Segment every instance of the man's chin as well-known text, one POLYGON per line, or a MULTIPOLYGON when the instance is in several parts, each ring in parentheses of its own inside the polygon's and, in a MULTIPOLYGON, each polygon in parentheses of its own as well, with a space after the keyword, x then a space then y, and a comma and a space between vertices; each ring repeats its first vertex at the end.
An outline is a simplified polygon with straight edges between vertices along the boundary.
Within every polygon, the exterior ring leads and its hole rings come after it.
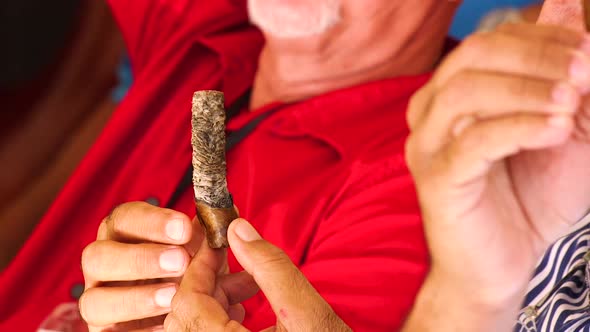
POLYGON ((278 38, 299 38, 312 36, 322 34, 340 21, 340 0, 252 0, 248 0, 248 8, 251 21, 261 29, 266 34, 278 38))

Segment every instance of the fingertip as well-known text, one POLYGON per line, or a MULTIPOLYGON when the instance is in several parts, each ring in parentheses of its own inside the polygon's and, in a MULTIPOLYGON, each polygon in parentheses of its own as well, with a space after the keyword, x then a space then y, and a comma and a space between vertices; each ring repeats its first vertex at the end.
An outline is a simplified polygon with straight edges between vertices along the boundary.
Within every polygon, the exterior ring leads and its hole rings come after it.
POLYGON ((574 125, 574 121, 572 117, 571 116, 563 115, 556 115, 548 118, 548 124, 552 127, 560 129, 572 129, 574 125))
POLYGON ((250 268, 250 260, 248 256, 249 250, 249 241, 244 240, 241 233, 247 233, 249 228, 252 228, 248 221, 242 218, 238 218, 233 221, 230 225, 228 229, 228 241, 231 249, 235 257, 243 268, 249 273, 252 272, 250 268), (244 232, 243 227, 247 230, 244 232))
POLYGON ((239 242, 241 242, 241 240, 237 235, 235 231, 236 228, 238 224, 246 220, 242 218, 237 218, 231 222, 228 228, 228 232, 227 233, 229 245, 233 248, 239 242))
POLYGON ((230 223, 229 230, 230 231, 235 227, 236 227, 237 224, 241 222, 245 222, 247 223, 249 222, 245 219, 241 217, 238 217, 230 223))
POLYGON ((227 233, 235 236, 237 240, 244 242, 250 242, 260 240, 263 238, 261 236, 248 221, 242 218, 238 218, 231 223, 227 233))
POLYGON ((574 132, 575 126, 575 119, 571 116, 559 115, 557 116, 553 116, 548 119, 547 123, 550 129, 546 133, 541 139, 542 140, 544 139, 549 146, 556 146, 562 144, 568 140, 574 132))
POLYGON ((551 94, 553 103, 558 105, 558 109, 562 110, 567 113, 574 113, 576 109, 578 109, 581 103, 581 92, 568 82, 558 82, 553 88, 551 94))

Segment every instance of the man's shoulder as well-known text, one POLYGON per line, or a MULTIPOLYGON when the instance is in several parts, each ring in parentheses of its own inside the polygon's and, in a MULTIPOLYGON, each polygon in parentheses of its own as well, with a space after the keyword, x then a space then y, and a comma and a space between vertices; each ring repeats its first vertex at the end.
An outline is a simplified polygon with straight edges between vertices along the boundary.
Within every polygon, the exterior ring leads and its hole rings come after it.
MULTIPOLYGON (((228 35, 232 37, 212 42, 214 48, 216 43, 229 44, 236 44, 240 37, 253 29, 248 24, 246 1, 219 0, 213 1, 201 0, 107 0, 123 35, 131 61, 133 70, 136 75, 148 64, 153 64, 155 59, 163 59, 159 62, 176 59, 183 54, 189 52, 192 46, 197 43, 206 44, 208 39, 228 35)), ((257 45, 261 42, 253 41, 257 45)))

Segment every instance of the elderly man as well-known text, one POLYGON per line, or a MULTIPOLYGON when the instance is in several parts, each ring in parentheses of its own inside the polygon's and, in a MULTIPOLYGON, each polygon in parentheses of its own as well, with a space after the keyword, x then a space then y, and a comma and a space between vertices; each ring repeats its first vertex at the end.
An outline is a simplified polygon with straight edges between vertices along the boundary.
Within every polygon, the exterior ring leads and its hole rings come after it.
MULTIPOLYGON (((118 202, 155 196, 151 201, 174 209, 166 209, 135 202, 118 206, 99 226, 98 240, 84 250, 83 265, 87 289, 79 304, 92 332, 110 329, 189 330, 201 331, 259 329, 273 325, 291 331, 329 330, 386 331, 400 328, 427 272, 427 252, 411 180, 402 158, 406 134, 405 111, 410 96, 425 84, 442 55, 446 32, 457 2, 435 0, 416 3, 404 1, 249 1, 250 17, 263 30, 264 38, 246 24, 242 5, 227 1, 113 1, 113 6, 125 34, 137 79, 135 86, 49 212, 45 225, 21 252, 21 256, 56 250, 75 256, 80 244, 88 241, 94 219, 118 202), (242 216, 252 221, 262 236, 284 249, 287 255, 265 243, 247 222, 239 219, 228 232, 234 253, 226 264, 224 253, 208 249, 186 215, 193 210, 190 189, 178 184, 189 162, 187 105, 193 89, 222 88, 232 105, 252 86, 249 110, 241 109, 228 124, 229 131, 250 134, 228 153, 228 181, 242 216), (63 233, 74 241, 57 248, 41 240, 63 233), (241 307, 239 303, 256 291, 253 280, 266 293, 270 305, 260 293, 241 307), (248 273, 227 274, 240 269, 237 260, 248 273), (289 257, 304 273, 300 274, 285 257, 289 257)), ((589 195, 588 175, 571 165, 585 161, 586 146, 576 141, 560 149, 548 148, 570 140, 573 117, 590 82, 590 52, 583 34, 558 28, 515 26, 472 39, 447 58, 410 106, 410 123, 414 130, 408 151, 411 168, 416 176, 432 255, 432 267, 406 325, 407 330, 506 328, 536 257, 561 229, 554 220, 571 221, 581 216, 589 195), (572 193, 567 201, 546 190, 552 184, 572 193), (508 159, 522 149, 539 151, 508 159)), ((28 274, 41 270, 55 282, 71 267, 63 253, 60 268, 39 256, 28 274)), ((25 291, 32 299, 50 294, 47 283, 25 291)), ((22 263, 10 273, 26 280, 22 263)), ((64 291, 63 277, 51 293, 64 291)), ((3 292, 16 298, 17 289, 3 292)))
MULTIPOLYGON (((414 237, 408 213, 415 213, 410 192, 399 186, 407 174, 400 165, 399 122, 394 116, 427 77, 412 76, 433 68, 440 58, 444 32, 457 3, 439 2, 417 5, 405 2, 379 1, 359 5, 357 1, 249 2, 252 19, 266 35, 254 79, 250 113, 234 118, 243 122, 276 107, 275 101, 292 103, 274 113, 229 155, 230 184, 239 176, 251 185, 246 193, 235 181, 236 203, 264 237, 286 250, 286 256, 266 242, 242 219, 228 231, 235 257, 267 295, 271 307, 258 297, 244 304, 248 316, 239 302, 257 290, 245 273, 227 274, 224 254, 199 245, 201 232, 190 228, 187 216, 136 203, 119 207, 99 228, 99 240, 86 249, 83 262, 88 289, 81 301, 82 313, 95 330, 134 326, 200 331, 257 329, 273 325, 291 331, 390 330, 399 328, 414 300, 415 282, 422 279, 419 237, 414 237), (322 143, 322 150, 301 152, 308 139, 322 143), (261 153, 273 155, 273 173, 259 159, 261 153), (307 189, 304 199, 296 200, 300 187, 316 183, 314 190, 307 189), (192 239, 185 252, 173 259, 174 249, 192 239), (300 267, 302 275, 288 263, 287 256, 300 267), (293 119, 276 120, 301 109, 293 119), (170 278, 183 276, 179 286, 170 278), (240 149, 248 149, 248 157, 240 156, 240 149), (285 184, 297 176, 297 186, 285 184), (133 286, 133 280, 153 280, 133 286), (272 136, 263 130, 272 124, 272 136), (195 256, 187 271, 188 256, 195 256), (174 227, 173 221, 182 221, 182 227, 174 227)), ((585 213, 590 195, 589 176, 583 166, 588 160, 582 97, 590 85, 590 49, 586 34, 558 27, 524 25, 503 27, 492 33, 472 37, 442 62, 431 79, 414 98, 407 115, 413 131, 406 155, 417 183, 433 263, 404 327, 407 331, 448 330, 505 330, 511 327, 536 261, 547 246, 585 213)), ((546 12, 572 13, 561 1, 548 2, 546 12)), ((579 17, 569 17, 564 21, 583 26, 579 17)), ((547 17, 546 22, 554 25, 565 19, 547 17)), ((236 272, 234 257, 230 257, 229 269, 236 272)))
MULTIPOLYGON (((579 1, 547 0, 539 20, 544 26, 506 26, 492 33, 473 36, 443 62, 430 80, 414 97, 407 112, 412 132, 407 144, 407 159, 416 181, 432 260, 430 270, 404 326, 404 331, 507 331, 516 325, 516 331, 576 331, 588 328, 589 259, 588 220, 577 223, 587 212, 590 205, 590 177, 587 166, 590 162, 590 109, 586 95, 590 89, 590 38, 585 32, 583 9, 579 1), (527 289, 526 308, 516 315, 527 289), (545 255, 530 283, 535 265, 545 251, 545 255), (552 244, 560 236, 570 231, 574 232, 552 244)), ((266 242, 245 220, 238 220, 230 227, 229 238, 235 256, 267 296, 277 316, 276 331, 348 331, 349 327, 340 319, 281 251, 266 242)), ((246 331, 230 303, 246 294, 247 286, 238 291, 229 287, 240 275, 223 274, 223 253, 213 251, 203 244, 186 271, 164 325, 167 331, 246 331)))
MULTIPOLYGON (((557 1, 547 0, 538 21, 547 27, 522 26, 502 27, 497 32, 473 36, 444 61, 432 78, 415 96, 409 108, 408 118, 412 131, 407 147, 407 159, 416 181, 432 259, 430 271, 404 327, 404 331, 508 331, 514 326, 516 331, 585 331, 590 325, 588 314, 590 285, 589 250, 590 218, 584 218, 590 205, 590 177, 587 166, 590 161, 590 109, 588 105, 590 37, 585 33, 584 9, 581 1, 557 1), (470 95, 462 94, 465 84, 469 84, 470 95), (524 299, 525 307, 516 315, 524 299), (529 63, 524 55, 534 56, 529 63)), ((264 240, 243 220, 237 220, 230 230, 230 242, 235 255, 267 296, 277 315, 277 331, 348 331, 347 327, 281 252, 264 240)), ((244 294, 224 287, 233 276, 217 277, 222 269, 223 256, 203 246, 187 270, 164 325, 168 331, 246 330, 234 318, 231 307, 223 308, 223 304, 244 294)))
MULTIPOLYGON (((125 38, 135 80, 127 96, 111 117, 41 219, 2 220, 2 225, 36 225, 29 239, 14 239, 9 245, 18 252, 0 275, 0 331, 31 331, 51 314, 68 313, 87 283, 81 303, 82 313, 94 331, 123 321, 136 326, 161 325, 176 290, 176 277, 182 276, 200 241, 198 229, 192 230, 190 219, 195 213, 191 186, 182 181, 190 164, 190 101, 194 90, 217 89, 225 93, 231 119, 227 126, 231 136, 244 134, 255 124, 256 128, 228 151, 228 184, 241 215, 251 221, 262 234, 286 252, 334 309, 351 327, 373 331, 386 330, 400 326, 427 271, 428 257, 412 181, 403 159, 403 146, 408 132, 404 117, 409 98, 426 80, 441 56, 447 29, 457 2, 429 0, 417 6, 406 1, 249 1, 250 17, 265 33, 250 25, 246 0, 114 0, 109 2, 125 38), (97 238, 97 229, 107 215, 97 240, 82 253, 85 247, 97 238)), ((255 330, 275 324, 275 314, 261 293, 245 303, 245 325, 255 330)), ((243 270, 231 254, 227 264, 231 272, 243 270)), ((250 289, 251 280, 244 278, 238 289, 250 289)), ((59 122, 59 117, 43 120, 59 122)))

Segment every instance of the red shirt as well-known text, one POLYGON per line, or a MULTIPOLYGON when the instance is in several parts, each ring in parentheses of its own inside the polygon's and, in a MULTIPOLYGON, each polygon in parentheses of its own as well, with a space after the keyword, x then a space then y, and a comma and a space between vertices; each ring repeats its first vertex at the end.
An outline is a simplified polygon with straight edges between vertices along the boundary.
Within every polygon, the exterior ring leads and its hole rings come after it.
MULTIPOLYGON (((390 79, 349 88, 290 105, 272 105, 253 112, 244 111, 228 124, 228 130, 236 130, 261 112, 278 109, 242 142, 228 153, 228 184, 242 216, 250 220, 265 238, 284 249, 338 314, 356 331, 390 331, 399 327, 411 306, 427 270, 428 257, 412 181, 404 162, 403 151, 407 133, 405 114, 409 96, 428 80, 425 76, 390 79)), ((111 6, 125 36, 136 80, 129 93, 13 262, 0 276, 0 331, 34 331, 45 317, 60 303, 75 301, 70 294, 72 287, 84 283, 79 261, 83 248, 94 240, 100 220, 120 203, 153 197, 163 204, 169 200, 190 162, 190 104, 193 91, 203 89, 222 89, 229 105, 251 86, 262 41, 260 32, 248 25, 244 0, 111 0, 111 6)), ((245 303, 248 314, 244 324, 255 331, 275 324, 275 316, 261 294, 245 303)), ((179 211, 194 216, 193 192, 189 187, 175 206, 179 211)), ((241 269, 231 255, 230 266, 234 272, 241 269)))

